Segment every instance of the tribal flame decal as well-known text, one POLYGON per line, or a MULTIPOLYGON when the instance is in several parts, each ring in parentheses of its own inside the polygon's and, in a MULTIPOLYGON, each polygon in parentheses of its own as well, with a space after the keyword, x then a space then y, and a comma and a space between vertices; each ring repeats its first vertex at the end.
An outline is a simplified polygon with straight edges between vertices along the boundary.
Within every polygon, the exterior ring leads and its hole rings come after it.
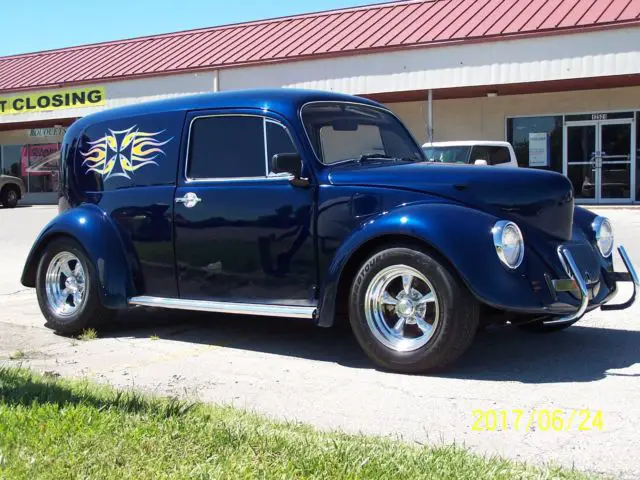
POLYGON ((86 173, 93 172, 98 173, 106 180, 112 177, 124 177, 131 180, 131 174, 147 165, 159 165, 155 160, 162 155, 166 155, 162 147, 171 141, 173 137, 163 141, 155 138, 166 130, 152 133, 139 131, 136 125, 126 130, 115 131, 110 129, 102 138, 89 142, 90 148, 85 152, 80 152, 85 159, 82 165, 89 165, 86 173))

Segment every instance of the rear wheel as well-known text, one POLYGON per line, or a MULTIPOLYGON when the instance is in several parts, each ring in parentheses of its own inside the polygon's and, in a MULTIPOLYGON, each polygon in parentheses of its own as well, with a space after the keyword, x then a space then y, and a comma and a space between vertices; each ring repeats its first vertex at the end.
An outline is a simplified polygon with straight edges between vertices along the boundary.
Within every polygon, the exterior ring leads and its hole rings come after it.
POLYGON ((19 193, 16 188, 11 187, 7 185, 2 191, 0 195, 0 201, 4 207, 9 208, 13 208, 17 206, 19 198, 19 193))
POLYGON ((96 326, 112 318, 115 312, 104 307, 99 299, 99 289, 96 273, 92 265, 81 246, 74 240, 69 238, 63 238, 52 241, 47 247, 38 265, 36 289, 39 306, 47 322, 46 326, 62 334, 76 334, 87 328, 96 326))
POLYGON ((372 255, 361 267, 352 284, 350 300, 350 322, 358 342, 374 363, 381 367, 399 372, 416 373, 442 367, 454 361, 467 349, 474 337, 478 324, 478 309, 477 302, 460 279, 437 259, 428 253, 402 247, 381 250, 372 255))

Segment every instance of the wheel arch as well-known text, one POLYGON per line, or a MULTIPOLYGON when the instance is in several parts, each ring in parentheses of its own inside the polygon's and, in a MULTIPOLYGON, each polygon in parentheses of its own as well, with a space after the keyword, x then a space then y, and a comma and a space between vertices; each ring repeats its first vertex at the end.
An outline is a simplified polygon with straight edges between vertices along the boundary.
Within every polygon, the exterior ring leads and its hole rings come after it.
MULTIPOLYGON (((410 248, 425 252, 435 257, 452 273, 465 283, 464 279, 458 270, 441 251, 432 244, 424 239, 416 236, 404 233, 388 233, 371 238, 359 246, 351 255, 343 267, 338 280, 333 309, 332 319, 341 318, 348 311, 348 299, 352 282, 361 266, 371 255, 383 248, 390 248, 403 247, 410 248)), ((334 320, 330 323, 322 323, 322 317, 318 323, 322 326, 331 326, 334 320)), ((323 302, 323 309, 330 307, 323 302)))
POLYGON ((139 265, 133 248, 126 245, 113 222, 95 206, 82 206, 68 211, 54 218, 43 230, 34 243, 25 263, 21 279, 23 286, 35 287, 38 266, 41 258, 47 247, 55 240, 62 238, 71 238, 80 244, 97 274, 100 287, 100 298, 103 305, 108 308, 126 308, 128 299, 139 291, 138 279, 139 265))

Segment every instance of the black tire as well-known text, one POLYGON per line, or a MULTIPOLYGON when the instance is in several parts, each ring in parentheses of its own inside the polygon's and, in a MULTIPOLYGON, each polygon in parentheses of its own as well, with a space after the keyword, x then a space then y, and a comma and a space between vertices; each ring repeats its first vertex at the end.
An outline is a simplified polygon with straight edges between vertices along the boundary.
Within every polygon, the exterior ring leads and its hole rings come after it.
POLYGON ((371 360, 380 367, 402 373, 421 373, 441 368, 455 361, 470 345, 478 328, 479 318, 479 310, 477 301, 456 274, 452 272, 436 257, 426 252, 404 247, 391 247, 376 252, 361 266, 352 283, 349 307, 350 322, 357 341, 371 360), (365 306, 367 288, 379 272, 395 265, 406 265, 421 273, 432 285, 438 304, 438 320, 431 337, 425 345, 410 351, 401 351, 389 347, 379 340, 367 321, 365 306))
POLYGON ((530 333, 542 334, 543 333, 552 333, 562 331, 570 327, 575 324, 577 320, 570 323, 554 325, 546 325, 541 321, 532 322, 520 324, 516 324, 516 327, 523 331, 530 333))
POLYGON ((0 195, 0 202, 4 207, 9 208, 14 208, 17 206, 20 195, 18 190, 11 186, 5 186, 2 191, 0 195))
POLYGON ((46 320, 45 326, 61 334, 68 335, 77 334, 88 328, 97 327, 110 321, 115 315, 115 311, 108 309, 103 306, 99 297, 99 289, 97 273, 80 244, 74 240, 66 237, 54 240, 47 246, 40 260, 37 271, 36 284, 37 299, 42 313, 46 320), (76 312, 67 316, 63 316, 54 311, 47 298, 46 285, 46 279, 47 271, 52 260, 59 254, 66 252, 70 253, 76 257, 81 264, 85 275, 85 281, 84 300, 76 312))

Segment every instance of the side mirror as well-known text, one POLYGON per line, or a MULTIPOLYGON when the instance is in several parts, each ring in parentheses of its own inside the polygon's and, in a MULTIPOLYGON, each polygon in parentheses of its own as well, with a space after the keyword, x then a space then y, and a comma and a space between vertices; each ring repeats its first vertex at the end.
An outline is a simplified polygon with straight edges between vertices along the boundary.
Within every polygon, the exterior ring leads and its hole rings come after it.
POLYGON ((474 165, 480 165, 487 166, 488 164, 488 162, 486 160, 482 159, 476 159, 474 163, 474 165))
POLYGON ((292 174, 296 178, 300 178, 301 174, 301 156, 297 153, 280 153, 273 155, 271 162, 271 171, 276 174, 285 173, 292 174))

